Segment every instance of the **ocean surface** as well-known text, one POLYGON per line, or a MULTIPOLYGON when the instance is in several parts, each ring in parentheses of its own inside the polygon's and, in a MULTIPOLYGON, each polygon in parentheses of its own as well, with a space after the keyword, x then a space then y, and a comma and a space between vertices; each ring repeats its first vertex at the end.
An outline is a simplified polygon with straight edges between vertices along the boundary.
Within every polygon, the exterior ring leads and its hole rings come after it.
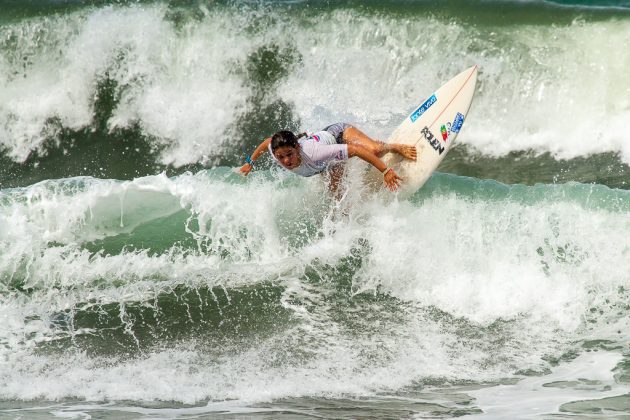
POLYGON ((594 419, 630 417, 630 1, 445 0, 339 1, 230 1, 0 0, 0 418, 14 419, 373 418, 594 419), (263 159, 247 179, 233 171, 264 137, 280 129, 315 130, 340 120, 353 123, 371 136, 384 139, 425 98, 454 75, 474 64, 480 66, 476 95, 457 143, 426 185, 406 201, 388 193, 370 196, 361 185, 362 162, 349 164, 348 194, 338 203, 329 194, 323 177, 297 178, 263 159))

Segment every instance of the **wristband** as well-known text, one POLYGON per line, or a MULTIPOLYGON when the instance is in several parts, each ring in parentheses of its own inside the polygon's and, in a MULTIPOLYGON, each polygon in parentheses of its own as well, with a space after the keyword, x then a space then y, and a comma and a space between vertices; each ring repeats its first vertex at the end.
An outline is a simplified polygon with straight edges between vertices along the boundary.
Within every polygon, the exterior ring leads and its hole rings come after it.
POLYGON ((385 176, 388 172, 392 170, 392 168, 387 168, 382 172, 384 177, 385 177, 385 176))
POLYGON ((251 164, 249 165, 253 167, 254 166, 253 164, 253 160, 252 162, 251 156, 247 156, 245 160, 246 162, 246 163, 251 164))

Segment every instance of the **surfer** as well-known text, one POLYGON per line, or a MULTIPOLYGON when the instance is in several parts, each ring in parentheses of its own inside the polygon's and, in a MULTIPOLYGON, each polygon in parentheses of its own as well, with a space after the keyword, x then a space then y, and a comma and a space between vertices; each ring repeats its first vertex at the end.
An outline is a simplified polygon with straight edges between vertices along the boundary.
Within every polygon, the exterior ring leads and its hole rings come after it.
POLYGON ((246 160, 240 171, 245 177, 252 169, 254 163, 262 153, 268 150, 276 162, 286 169, 301 176, 309 177, 330 169, 330 190, 336 192, 343 173, 343 167, 339 163, 356 156, 369 163, 383 174, 385 185, 392 191, 398 190, 402 178, 379 158, 388 152, 396 153, 407 159, 416 160, 417 154, 415 146, 399 144, 388 144, 372 139, 358 129, 346 123, 338 123, 329 126, 318 132, 308 135, 304 133, 297 135, 290 131, 279 131, 271 137, 265 139, 246 160))

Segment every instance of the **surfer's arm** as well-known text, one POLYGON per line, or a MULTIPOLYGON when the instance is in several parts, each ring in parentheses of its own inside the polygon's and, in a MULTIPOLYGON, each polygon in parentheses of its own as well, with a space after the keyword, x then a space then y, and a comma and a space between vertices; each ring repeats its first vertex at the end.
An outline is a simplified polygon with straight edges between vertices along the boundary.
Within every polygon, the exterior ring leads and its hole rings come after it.
POLYGON ((392 168, 388 168, 386 164, 377 156, 366 149, 364 147, 352 144, 348 144, 348 157, 352 157, 356 156, 369 163, 382 173, 384 176, 384 181, 386 185, 392 192, 399 188, 402 178, 398 176, 392 168))
POLYGON ((239 170, 242 174, 246 176, 252 170, 253 166, 253 162, 258 159, 259 156, 265 152, 268 148, 271 141, 271 137, 264 140, 254 151, 250 157, 248 157, 247 161, 239 170))

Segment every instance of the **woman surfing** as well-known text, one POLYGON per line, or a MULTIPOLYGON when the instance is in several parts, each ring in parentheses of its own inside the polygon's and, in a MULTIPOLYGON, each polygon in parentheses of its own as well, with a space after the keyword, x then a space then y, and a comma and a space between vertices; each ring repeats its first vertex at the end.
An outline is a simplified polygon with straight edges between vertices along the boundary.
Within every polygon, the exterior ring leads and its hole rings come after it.
POLYGON ((397 190, 402 180, 393 169, 389 167, 379 158, 387 153, 396 153, 409 160, 416 160, 417 154, 415 146, 399 144, 388 144, 372 139, 356 128, 346 123, 335 123, 311 135, 304 133, 297 135, 290 131, 279 131, 271 137, 265 139, 246 160, 240 171, 245 177, 252 169, 254 163, 264 151, 269 151, 274 160, 286 169, 298 175, 308 177, 321 173, 330 168, 331 179, 330 184, 330 190, 336 191, 343 172, 343 167, 337 164, 353 157, 358 157, 372 165, 383 174, 385 185, 392 191, 397 190))

